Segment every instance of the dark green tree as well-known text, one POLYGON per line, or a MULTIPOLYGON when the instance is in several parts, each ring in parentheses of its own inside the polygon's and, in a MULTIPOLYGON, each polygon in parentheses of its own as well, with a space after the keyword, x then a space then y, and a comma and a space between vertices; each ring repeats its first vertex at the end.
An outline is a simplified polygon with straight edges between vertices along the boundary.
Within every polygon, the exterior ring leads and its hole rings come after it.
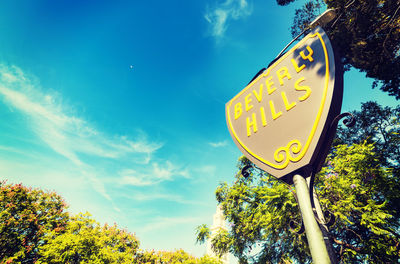
MULTIPOLYGON (((383 194, 387 201, 387 205, 395 219, 400 219, 400 196, 393 190, 400 190, 400 105, 394 108, 388 107, 384 107, 375 102, 371 101, 361 104, 361 111, 353 111, 352 113, 356 121, 355 125, 350 128, 339 126, 337 135, 333 145, 340 144, 345 144, 350 145, 363 142, 367 142, 374 145, 376 158, 379 160, 379 164, 384 167, 389 169, 392 175, 389 181, 380 183, 379 188, 383 194)), ((368 177, 372 179, 376 176, 372 174, 368 177)))
POLYGON ((34 263, 38 258, 38 247, 43 244, 43 237, 50 232, 59 233, 64 230, 69 217, 66 211, 66 205, 61 197, 53 192, 45 192, 41 190, 28 188, 20 184, 8 184, 4 181, 0 183, 0 263, 34 263))
POLYGON ((397 174, 400 164, 400 105, 394 108, 384 107, 373 101, 371 101, 361 104, 361 111, 353 111, 352 113, 356 121, 355 125, 349 128, 341 126, 339 126, 336 140, 335 140, 334 144, 346 144, 350 145, 354 143, 359 143, 365 141, 369 143, 374 143, 377 153, 379 153, 380 162, 385 166, 389 166, 395 169, 397 174))
MULTIPOLYGON (((325 165, 317 176, 315 188, 320 198, 320 202, 324 211, 328 210, 336 216, 336 223, 330 230, 336 255, 342 263, 359 263, 363 261, 370 263, 397 263, 400 259, 400 226, 399 217, 400 181, 397 172, 399 165, 398 152, 400 136, 398 132, 400 128, 398 108, 384 108, 373 102, 362 104, 362 112, 353 112, 357 120, 355 127, 348 131, 343 128, 339 128, 339 134, 325 165)), ((219 186, 216 192, 217 201, 222 205, 225 214, 232 227, 226 232, 222 232, 213 239, 214 250, 219 253, 228 251, 238 257, 240 263, 311 263, 305 234, 299 235, 289 230, 289 220, 301 221, 293 188, 281 182, 253 167, 249 177, 245 178, 240 173, 243 167, 251 164, 246 158, 241 157, 238 164, 239 171, 232 186, 224 183, 219 186)), ((203 225, 198 228, 197 241, 204 241, 209 235, 209 228, 203 225)))
MULTIPOLYGON (((326 8, 331 8, 336 10, 337 16, 332 22, 324 27, 333 43, 336 47, 341 55, 342 61, 346 69, 353 67, 361 71, 366 73, 366 76, 374 79, 373 88, 378 87, 383 91, 400 100, 400 2, 397 0, 327 0, 324 2, 321 0, 310 0, 305 3, 302 8, 296 10, 293 24, 291 28, 292 35, 295 36, 308 26, 310 22, 320 14, 326 8)), ((286 5, 296 0, 277 0, 278 5, 286 5)))

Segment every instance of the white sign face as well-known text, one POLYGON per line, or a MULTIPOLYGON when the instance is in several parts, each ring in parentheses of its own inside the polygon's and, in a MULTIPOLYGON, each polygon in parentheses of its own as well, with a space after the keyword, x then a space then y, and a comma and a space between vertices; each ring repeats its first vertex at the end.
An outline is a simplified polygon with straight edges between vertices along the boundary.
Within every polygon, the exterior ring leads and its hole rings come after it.
POLYGON ((319 148, 320 148, 332 116, 339 113, 341 104, 341 85, 339 85, 339 96, 334 96, 335 78, 335 64, 333 52, 330 42, 323 30, 318 27, 309 34, 262 73, 226 104, 226 117, 229 130, 234 141, 244 155, 261 168, 278 178, 285 176, 294 171, 312 163, 319 148), (333 107, 332 102, 335 97, 340 97, 340 100, 334 100, 337 107, 333 107))

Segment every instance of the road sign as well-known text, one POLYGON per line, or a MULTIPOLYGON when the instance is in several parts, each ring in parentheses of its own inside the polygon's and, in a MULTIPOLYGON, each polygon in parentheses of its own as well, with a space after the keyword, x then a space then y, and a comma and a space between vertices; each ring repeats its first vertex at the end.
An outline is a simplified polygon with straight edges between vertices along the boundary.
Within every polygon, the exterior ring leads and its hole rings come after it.
POLYGON ((255 79, 226 104, 226 117, 228 128, 234 141, 245 156, 258 166, 272 175, 285 181, 291 183, 290 175, 306 167, 312 166, 316 161, 324 142, 331 139, 326 138, 327 131, 333 118, 340 112, 343 86, 342 72, 337 65, 331 44, 326 34, 321 28, 317 27, 255 79))

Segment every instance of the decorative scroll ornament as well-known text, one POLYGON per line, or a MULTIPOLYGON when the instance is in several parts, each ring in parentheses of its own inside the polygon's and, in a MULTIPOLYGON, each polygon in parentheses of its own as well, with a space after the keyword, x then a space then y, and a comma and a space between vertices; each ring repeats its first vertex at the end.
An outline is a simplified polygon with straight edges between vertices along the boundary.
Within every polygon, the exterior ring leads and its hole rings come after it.
POLYGON ((282 147, 277 149, 274 154, 274 158, 276 162, 281 163, 283 162, 282 167, 286 167, 289 162, 290 161, 295 162, 299 160, 299 158, 295 158, 291 155, 293 154, 297 154, 301 151, 302 147, 301 143, 297 140, 291 140, 286 147, 282 147))

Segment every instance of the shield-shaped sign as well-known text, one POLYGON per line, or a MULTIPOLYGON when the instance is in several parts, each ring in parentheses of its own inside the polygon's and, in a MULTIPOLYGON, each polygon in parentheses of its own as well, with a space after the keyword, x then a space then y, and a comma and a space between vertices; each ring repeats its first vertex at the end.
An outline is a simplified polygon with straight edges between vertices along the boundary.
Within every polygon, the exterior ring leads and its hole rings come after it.
POLYGON ((317 27, 290 50, 254 79, 240 92, 226 104, 226 117, 229 130, 233 139, 243 154, 262 169, 276 177, 291 182, 290 177, 284 177, 303 168, 312 166, 316 161, 322 147, 327 140, 326 135, 332 120, 340 111, 341 106, 343 85, 342 72, 334 58, 334 53, 330 41, 322 28, 317 27))

